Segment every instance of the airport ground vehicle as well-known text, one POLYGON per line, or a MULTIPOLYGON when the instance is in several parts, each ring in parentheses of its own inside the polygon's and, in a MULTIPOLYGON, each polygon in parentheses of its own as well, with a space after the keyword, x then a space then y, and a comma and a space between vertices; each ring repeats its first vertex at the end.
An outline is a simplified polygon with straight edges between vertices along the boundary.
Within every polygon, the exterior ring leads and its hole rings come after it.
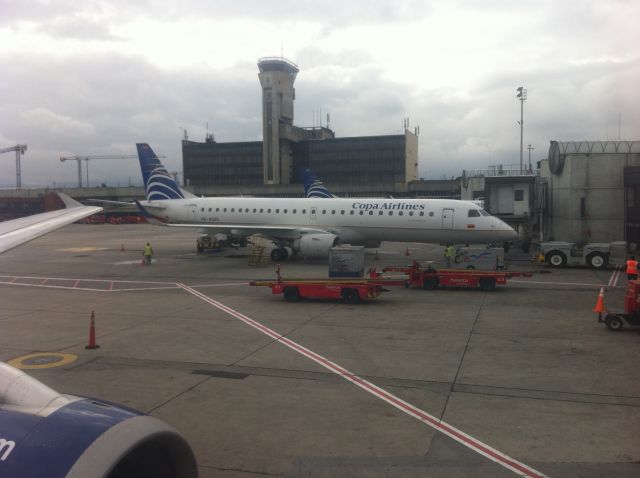
POLYGON ((509 278, 518 277, 531 277, 533 272, 490 271, 447 269, 436 270, 430 266, 423 268, 416 260, 411 265, 406 267, 402 267, 392 266, 383 268, 383 272, 400 272, 407 276, 406 285, 407 287, 411 286, 420 287, 424 289, 433 289, 440 286, 451 287, 479 288, 486 291, 491 291, 495 289, 496 285, 505 285, 509 278))
POLYGON ((599 318, 599 321, 604 322, 609 329, 613 331, 620 331, 623 327, 625 322, 632 326, 640 326, 640 280, 632 280, 628 282, 624 303, 624 313, 612 313, 608 311, 604 318, 599 318))
POLYGON ((618 241, 610 243, 589 243, 581 247, 574 243, 559 241, 549 241, 540 244, 540 251, 543 256, 546 263, 554 267, 571 266, 582 266, 587 265, 594 268, 603 268, 608 265, 613 266, 619 266, 624 265, 626 258, 626 242, 622 241, 618 241))
POLYGON ((375 275, 369 278, 358 278, 354 279, 344 278, 313 279, 309 278, 291 279, 282 279, 280 272, 280 267, 276 268, 277 280, 273 281, 251 281, 250 286, 267 286, 271 288, 273 294, 283 294, 285 300, 289 302, 296 302, 303 298, 319 298, 340 299, 349 304, 355 304, 378 297, 383 292, 388 292, 383 286, 402 286, 406 283, 404 279, 388 279, 375 275))

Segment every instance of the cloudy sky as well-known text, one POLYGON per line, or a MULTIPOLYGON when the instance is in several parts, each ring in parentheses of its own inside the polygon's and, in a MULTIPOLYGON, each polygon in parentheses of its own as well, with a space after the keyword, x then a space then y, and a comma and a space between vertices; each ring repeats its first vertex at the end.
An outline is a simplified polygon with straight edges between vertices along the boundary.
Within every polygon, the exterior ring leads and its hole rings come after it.
MULTIPOLYGON (((182 170, 180 141, 186 129, 190 139, 203 142, 207 125, 218 142, 261 140, 261 96, 256 64, 259 57, 282 55, 300 65, 296 85, 295 125, 311 127, 331 114, 331 127, 339 137, 401 133, 404 118, 409 116, 411 129, 419 125, 419 175, 429 180, 460 175, 463 169, 483 169, 493 164, 519 164, 520 104, 516 98, 516 87, 527 87, 524 143, 533 145, 532 161, 546 156, 550 140, 640 139, 640 2, 633 0, 522 0, 350 1, 259 0, 139 0, 0 0, 0 148, 26 142, 28 150, 22 161, 22 186, 77 184, 76 162, 60 163, 61 155, 135 154, 135 142, 149 142, 173 172, 182 170)), ((90 184, 142 184, 136 160, 92 160, 89 172, 90 184)), ((14 153, 0 155, 0 187, 15 186, 14 153)))

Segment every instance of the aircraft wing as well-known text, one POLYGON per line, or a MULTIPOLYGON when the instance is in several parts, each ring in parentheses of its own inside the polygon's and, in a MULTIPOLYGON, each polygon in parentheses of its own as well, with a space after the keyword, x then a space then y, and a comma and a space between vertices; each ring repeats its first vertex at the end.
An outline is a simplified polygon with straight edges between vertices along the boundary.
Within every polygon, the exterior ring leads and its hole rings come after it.
POLYGON ((0 254, 13 248, 73 222, 101 211, 102 207, 85 206, 62 193, 57 193, 65 204, 66 208, 64 209, 37 214, 17 219, 0 222, 0 254))

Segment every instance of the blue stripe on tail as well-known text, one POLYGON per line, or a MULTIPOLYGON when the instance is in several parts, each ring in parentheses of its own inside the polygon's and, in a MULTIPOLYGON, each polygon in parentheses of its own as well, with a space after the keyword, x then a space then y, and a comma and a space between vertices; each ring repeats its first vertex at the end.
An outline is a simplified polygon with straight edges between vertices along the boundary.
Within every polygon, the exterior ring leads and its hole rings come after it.
POLYGON ((147 201, 171 199, 179 199, 184 198, 184 195, 173 177, 167 171, 151 148, 147 143, 137 143, 136 145, 146 192, 147 201))
POLYGON ((334 197, 328 190, 321 181, 317 179, 313 173, 309 169, 305 169, 302 174, 303 178, 303 183, 305 191, 306 198, 330 198, 334 197))

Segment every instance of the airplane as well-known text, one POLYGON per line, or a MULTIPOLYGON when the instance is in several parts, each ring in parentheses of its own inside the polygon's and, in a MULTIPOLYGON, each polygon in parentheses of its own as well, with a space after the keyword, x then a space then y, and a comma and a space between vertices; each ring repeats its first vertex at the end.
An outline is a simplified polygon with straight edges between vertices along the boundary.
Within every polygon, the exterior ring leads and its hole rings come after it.
MULTIPOLYGON (((46 477, 53 478, 107 477, 111 478, 133 476, 144 478, 197 478, 198 470, 193 452, 186 440, 173 428, 160 420, 137 411, 100 400, 60 394, 34 378, 4 362, 0 362, 0 476, 16 478, 46 477)), ((0 254, 70 223, 101 211, 101 207, 84 206, 66 195, 58 193, 67 208, 12 220, 0 222, 0 254)))
POLYGON ((495 243, 515 240, 518 234, 507 224, 470 202, 450 199, 290 198, 187 197, 147 143, 137 143, 137 149, 147 197, 147 201, 135 202, 149 222, 166 226, 195 228, 213 233, 222 233, 241 238, 256 234, 272 240, 276 246, 271 253, 271 259, 276 262, 285 261, 289 256, 289 250, 309 258, 327 257, 332 247, 341 244, 363 245, 367 247, 377 247, 383 241, 448 244, 453 243, 495 243))

